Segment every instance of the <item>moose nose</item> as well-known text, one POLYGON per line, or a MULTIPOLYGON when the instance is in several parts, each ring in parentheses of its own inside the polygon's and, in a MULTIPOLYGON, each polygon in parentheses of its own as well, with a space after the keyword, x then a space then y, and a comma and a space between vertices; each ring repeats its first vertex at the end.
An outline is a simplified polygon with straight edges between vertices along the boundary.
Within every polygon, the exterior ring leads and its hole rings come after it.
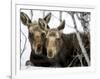
POLYGON ((41 45, 39 43, 37 46, 38 51, 39 50, 41 49, 41 45))
POLYGON ((48 52, 48 57, 51 58, 53 57, 53 54, 51 50, 48 52))

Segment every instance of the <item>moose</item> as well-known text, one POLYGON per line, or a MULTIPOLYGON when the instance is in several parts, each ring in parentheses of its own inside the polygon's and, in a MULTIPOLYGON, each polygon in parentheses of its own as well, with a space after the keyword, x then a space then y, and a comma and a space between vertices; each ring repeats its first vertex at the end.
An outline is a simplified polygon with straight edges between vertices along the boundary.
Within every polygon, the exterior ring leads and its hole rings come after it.
POLYGON ((47 53, 46 54, 46 49, 44 45, 45 45, 45 39, 46 33, 45 29, 49 29, 48 23, 49 23, 51 17, 51 13, 49 13, 43 18, 39 18, 37 23, 37 21, 33 21, 33 23, 31 20, 28 16, 28 15, 23 12, 20 13, 20 18, 22 22, 26 27, 27 25, 28 31, 28 37, 31 47, 31 51, 30 60, 26 61, 26 65, 30 65, 39 66, 47 67, 51 65, 50 61, 49 60, 46 55, 47 53))
MULTIPOLYGON (((68 67, 71 62, 72 61, 74 57, 72 56, 76 56, 78 52, 79 55, 83 53, 82 52, 80 48, 79 43, 78 41, 75 33, 67 34, 65 34, 61 31, 64 29, 65 25, 65 19, 57 28, 47 29, 46 40, 45 46, 47 51, 47 56, 52 63, 53 64, 58 67, 68 67)), ((88 34, 80 33, 80 35, 82 38, 82 42, 84 43, 84 47, 85 47, 89 57, 90 59, 90 44, 88 36, 88 34)), ((79 59, 77 58, 73 63, 71 66, 81 66, 79 59)), ((85 66, 87 66, 87 64, 84 57, 82 59, 84 67, 85 66)))

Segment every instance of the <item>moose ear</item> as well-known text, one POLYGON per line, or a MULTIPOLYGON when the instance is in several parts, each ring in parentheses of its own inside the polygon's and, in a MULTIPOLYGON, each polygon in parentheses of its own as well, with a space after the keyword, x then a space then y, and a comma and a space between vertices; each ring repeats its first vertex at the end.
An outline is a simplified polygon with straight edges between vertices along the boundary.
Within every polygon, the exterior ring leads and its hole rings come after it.
POLYGON ((23 13, 25 12, 20 12, 20 18, 23 24, 27 26, 31 25, 29 24, 32 23, 30 19, 27 14, 23 13))
POLYGON ((51 13, 48 13, 44 18, 44 20, 47 22, 45 23, 49 23, 49 22, 51 18, 51 13))
POLYGON ((65 26, 65 21, 64 19, 60 25, 59 25, 57 29, 59 30, 63 30, 65 26))
POLYGON ((45 30, 46 23, 45 22, 43 19, 39 18, 38 22, 40 26, 41 29, 45 30))
POLYGON ((46 31, 50 28, 49 27, 48 25, 44 20, 44 19, 39 18, 38 22, 40 26, 40 28, 46 31))

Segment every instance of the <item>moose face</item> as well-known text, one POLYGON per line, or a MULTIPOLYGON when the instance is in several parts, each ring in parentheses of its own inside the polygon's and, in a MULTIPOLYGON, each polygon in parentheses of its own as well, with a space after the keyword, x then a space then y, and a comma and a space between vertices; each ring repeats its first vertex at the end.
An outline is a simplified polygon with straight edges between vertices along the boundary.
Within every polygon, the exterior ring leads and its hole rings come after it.
POLYGON ((20 17, 23 24, 28 27, 28 32, 29 36, 28 37, 31 45, 31 49, 35 51, 35 54, 41 54, 42 52, 43 47, 44 43, 44 42, 46 31, 44 30, 48 28, 48 23, 51 17, 51 13, 50 13, 42 19, 40 17, 37 23, 36 21, 32 22, 30 19, 25 13, 21 12, 20 17))
POLYGON ((63 41, 62 40, 62 36, 61 38, 62 34, 61 30, 64 29, 65 23, 65 21, 63 21, 58 28, 50 29, 49 29, 47 34, 46 37, 46 41, 47 53, 47 57, 50 58, 54 58, 57 54, 61 48, 63 41))
POLYGON ((35 52, 35 54, 41 54, 42 52, 42 50, 44 42, 43 41, 45 37, 45 33, 46 35, 45 31, 42 30, 38 24, 38 23, 35 25, 33 25, 29 27, 29 39, 31 46, 32 50, 36 51, 35 52))

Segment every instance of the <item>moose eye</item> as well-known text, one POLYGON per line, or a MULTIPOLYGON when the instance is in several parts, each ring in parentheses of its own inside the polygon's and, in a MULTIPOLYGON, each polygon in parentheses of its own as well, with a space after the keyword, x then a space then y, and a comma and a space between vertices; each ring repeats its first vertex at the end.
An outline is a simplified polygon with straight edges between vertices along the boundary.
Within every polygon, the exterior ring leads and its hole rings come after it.
POLYGON ((41 37, 45 37, 45 33, 40 34, 43 36, 41 37))

